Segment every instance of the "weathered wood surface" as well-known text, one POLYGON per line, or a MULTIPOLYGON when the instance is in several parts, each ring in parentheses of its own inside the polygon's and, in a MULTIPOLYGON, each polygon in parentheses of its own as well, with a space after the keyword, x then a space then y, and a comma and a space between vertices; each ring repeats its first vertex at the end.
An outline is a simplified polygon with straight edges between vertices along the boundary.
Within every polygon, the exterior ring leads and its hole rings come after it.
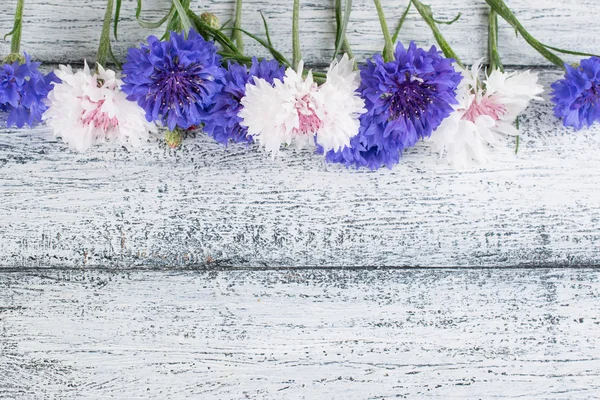
MULTIPOLYGON (((344 166, 326 164, 318 154, 286 152, 276 161, 257 149, 240 146, 222 147, 203 135, 187 139, 181 151, 170 150, 157 138, 132 154, 115 145, 97 147, 82 155, 71 152, 44 127, 28 130, 0 130, 0 267, 191 266, 351 266, 370 265, 450 266, 583 265, 600 264, 600 160, 598 127, 578 133, 564 128, 552 115, 551 104, 547 102, 533 105, 521 119, 522 139, 518 156, 514 155, 514 140, 506 140, 506 150, 488 167, 458 172, 441 163, 426 142, 407 152, 401 164, 390 171, 347 170, 344 166)), ((542 73, 545 84, 559 76, 554 72, 542 73)))
MULTIPOLYGON (((520 121, 524 136, 518 158, 512 154, 513 143, 508 141, 506 154, 488 168, 456 173, 437 160, 425 142, 409 152, 401 165, 390 171, 356 171, 325 164, 317 154, 289 152, 275 162, 256 149, 233 145, 225 150, 204 136, 187 139, 182 151, 169 150, 155 140, 138 152, 130 153, 117 146, 98 147, 85 154, 75 154, 51 137, 46 128, 21 131, 3 131, 0 135, 0 234, 0 266, 201 265, 212 262, 231 265, 452 265, 585 264, 600 262, 598 171, 600 163, 597 129, 576 133, 565 129, 552 117, 549 103, 534 106, 520 121)), ((545 74, 546 82, 556 74, 545 74)))
POLYGON ((600 280, 599 270, 476 270, 332 271, 208 272, 39 271, 0 273, 0 397, 4 399, 102 398, 295 399, 390 399, 394 398, 489 399, 592 399, 600 393, 600 280))
MULTIPOLYGON (((80 62, 85 58, 94 61, 106 0, 27 0, 23 32, 23 48, 40 61, 53 62, 80 62)), ((597 0, 564 1, 560 0, 511 0, 507 2, 528 30, 541 41, 555 46, 589 52, 600 53, 600 38, 597 34, 597 0)), ((450 20, 461 11, 463 17, 454 25, 440 27, 460 57, 469 63, 486 55, 487 26, 487 4, 482 0, 429 0, 437 18, 450 20)), ((303 1, 301 10, 303 47, 303 55, 309 65, 329 63, 333 50, 334 27, 333 0, 317 1, 303 1)), ((292 1, 277 2, 266 0, 244 0, 244 27, 255 33, 264 33, 259 11, 263 12, 269 22, 274 44, 284 54, 291 55, 291 15, 292 1)), ((355 0, 348 35, 352 47, 361 59, 381 50, 383 43, 381 32, 372 0, 355 0)), ((546 61, 527 45, 521 38, 517 38, 512 28, 501 20, 499 36, 503 60, 506 65, 549 65, 546 61)), ((161 30, 150 31, 140 28, 134 18, 136 0, 123 0, 119 42, 114 43, 115 54, 123 58, 127 48, 137 45, 151 33, 161 34, 161 30)), ((414 9, 409 16, 399 38, 405 42, 414 40, 423 45, 434 44, 433 37, 414 9)), ((234 1, 209 0, 202 2, 193 2, 192 8, 197 12, 212 11, 224 22, 233 16, 234 1)), ((171 2, 166 0, 144 0, 143 18, 156 22, 166 13, 171 2)), ((390 26, 394 27, 408 1, 383 0, 390 26)), ((16 0, 7 0, 0 9, 0 30, 10 32, 16 0)), ((247 54, 267 55, 265 51, 248 38, 247 54)), ((9 52, 8 43, 0 43, 0 55, 9 52)))

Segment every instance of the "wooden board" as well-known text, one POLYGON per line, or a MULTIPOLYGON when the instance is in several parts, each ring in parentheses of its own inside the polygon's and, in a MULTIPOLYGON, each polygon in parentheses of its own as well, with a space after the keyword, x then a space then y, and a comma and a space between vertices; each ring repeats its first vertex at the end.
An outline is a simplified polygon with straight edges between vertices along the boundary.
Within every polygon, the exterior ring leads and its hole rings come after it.
MULTIPOLYGON (((275 161, 254 147, 234 146, 224 148, 202 134, 186 140, 182 150, 172 151, 156 138, 135 153, 113 145, 97 147, 84 154, 74 154, 42 127, 31 130, 0 130, 0 267, 186 266, 404 266, 527 266, 587 265, 600 263, 599 128, 576 133, 563 127, 553 116, 549 102, 533 105, 521 119, 522 139, 519 154, 514 155, 514 140, 509 140, 495 162, 486 167, 458 172, 445 165, 424 142, 406 153, 403 162, 391 171, 348 170, 343 166, 326 164, 318 154, 287 152, 275 161)), ((543 72, 544 85, 559 76, 556 72, 543 72)))
POLYGON ((600 314, 600 272, 592 270, 483 270, 355 271, 255 271, 211 272, 38 271, 0 273, 0 397, 4 399, 110 398, 121 399, 145 398, 276 399, 492 399, 591 399, 600 394, 600 314))
MULTIPOLYGON (((82 62, 84 58, 94 61, 107 0, 82 0, 77 2, 60 0, 28 0, 26 4, 23 33, 23 48, 40 61, 53 62, 82 62)), ((507 2, 528 30, 541 41, 555 46, 600 54, 600 38, 597 34, 597 0, 564 1, 560 0, 511 0, 507 2)), ((462 13, 461 19, 453 25, 440 27, 459 56, 468 63, 486 56, 487 30, 487 6, 484 1, 460 0, 429 0, 436 17, 442 20, 449 20, 462 13)), ((333 52, 334 28, 333 0, 316 2, 301 1, 301 30, 303 55, 309 66, 329 63, 333 52)), ((275 47, 291 58, 291 1, 277 2, 266 0, 244 0, 243 26, 255 34, 264 34, 260 10, 268 20, 275 47)), ((348 30, 349 40, 358 57, 363 59, 382 49, 383 41, 378 19, 372 0, 354 0, 351 20, 348 30)), ((513 29, 501 20, 499 35, 503 60, 506 65, 549 65, 546 61, 527 45, 520 37, 516 37, 513 29)), ((123 0, 119 38, 114 44, 115 53, 122 58, 129 47, 136 46, 151 33, 161 36, 162 30, 150 31, 140 28, 134 18, 136 0, 123 0)), ((400 35, 403 42, 415 40, 422 45, 434 45, 433 35, 413 8, 400 35)), ((223 23, 233 16, 234 1, 210 0, 193 3, 192 9, 199 13, 209 11, 215 13, 223 23)), ((143 0, 143 18, 149 21, 158 21, 168 10, 170 2, 165 0, 143 0)), ((391 30, 395 26, 408 1, 382 0, 391 30)), ((0 10, 0 30, 7 32, 11 30, 16 0, 8 0, 0 10)), ((267 55, 264 50, 248 37, 246 50, 248 55, 267 55)), ((0 55, 9 52, 9 44, 0 42, 0 55)), ((570 62, 578 58, 567 57, 570 62)))

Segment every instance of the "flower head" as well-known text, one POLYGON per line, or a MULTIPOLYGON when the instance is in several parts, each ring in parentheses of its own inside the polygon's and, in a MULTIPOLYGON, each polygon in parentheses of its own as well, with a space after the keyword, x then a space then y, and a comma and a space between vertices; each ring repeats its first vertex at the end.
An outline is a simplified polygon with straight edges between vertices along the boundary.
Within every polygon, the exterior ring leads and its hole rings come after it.
POLYGON ((246 84, 253 85, 254 78, 265 80, 268 84, 273 84, 274 79, 283 80, 285 69, 277 61, 258 60, 254 58, 249 71, 245 66, 230 62, 227 69, 223 68, 223 76, 220 81, 223 86, 222 90, 214 96, 213 103, 203 120, 204 124, 203 131, 225 146, 230 140, 234 142, 252 142, 252 137, 247 136, 247 128, 240 126, 241 119, 238 114, 242 107, 240 101, 246 95, 246 84))
POLYGON ((128 95, 128 99, 135 101, 145 110, 147 121, 160 121, 172 130, 177 127, 185 129, 200 124, 206 108, 212 104, 214 95, 220 91, 223 71, 220 67, 220 57, 214 44, 206 41, 194 30, 190 30, 187 40, 184 35, 171 32, 169 41, 161 41, 153 36, 149 36, 147 45, 142 44, 140 48, 133 48, 128 51, 127 61, 123 66, 123 71, 126 75, 123 80, 125 84, 122 89, 128 95))
POLYGON ((361 70, 362 81, 359 90, 366 103, 367 112, 360 117, 360 133, 351 140, 350 145, 336 152, 332 151, 327 154, 327 161, 344 163, 348 166, 366 166, 372 169, 376 169, 384 165, 390 167, 398 162, 403 149, 415 145, 419 139, 430 136, 432 131, 453 111, 452 104, 456 103, 456 89, 461 79, 461 75, 452 68, 453 60, 445 58, 433 46, 429 51, 419 48, 412 41, 407 50, 399 41, 395 51, 395 60, 386 63, 380 54, 376 54, 361 70))
POLYGON ((351 138, 357 135, 360 126, 359 117, 366 111, 365 102, 357 91, 360 84, 360 77, 358 72, 354 70, 354 63, 345 53, 341 60, 332 62, 327 72, 326 82, 320 86, 319 90, 326 103, 325 122, 317 134, 316 141, 321 149, 336 151, 350 145, 351 138))
POLYGON ((468 69, 462 71, 464 78, 459 87, 458 94, 459 103, 454 106, 455 110, 439 127, 431 137, 434 149, 447 158, 448 162, 454 166, 460 168, 469 166, 473 161, 484 162, 489 159, 489 146, 497 144, 504 135, 518 136, 518 131, 513 124, 515 120, 527 107, 532 99, 543 100, 538 95, 543 92, 543 87, 537 83, 537 74, 526 71, 518 73, 505 73, 495 69, 483 82, 479 80, 481 60, 468 69))
POLYGON ((592 57, 588 59, 582 60, 579 67, 575 67, 565 64, 566 71, 564 78, 552 84, 552 100, 555 105, 554 112, 557 117, 562 119, 564 125, 574 127, 577 131, 584 127, 589 127, 596 121, 600 121, 600 57, 592 57))
POLYGON ((0 111, 8 112, 7 127, 14 126, 21 129, 25 124, 32 126, 41 121, 42 115, 47 108, 44 101, 52 87, 51 83, 57 81, 54 73, 50 73, 45 76, 38 70, 39 63, 32 63, 29 56, 25 53, 24 63, 15 62, 8 64, 3 64, 0 73, 0 111))
POLYGON ((48 96, 48 109, 43 117, 53 130, 55 135, 60 137, 72 148, 78 151, 85 151, 92 145, 110 140, 115 140, 125 145, 136 147, 140 145, 142 140, 148 138, 148 133, 156 130, 154 124, 147 122, 144 116, 144 110, 134 102, 127 100, 126 94, 121 91, 122 81, 116 78, 115 72, 111 70, 105 70, 98 64, 98 74, 91 74, 86 62, 84 68, 74 73, 70 66, 61 65, 59 69, 55 71, 56 75, 62 82, 55 84, 53 89, 48 96))
POLYGON ((277 154, 282 144, 300 147, 317 143, 327 151, 348 144, 350 139, 358 133, 358 115, 363 111, 363 102, 356 91, 358 84, 357 75, 352 69, 353 61, 344 56, 340 62, 335 61, 331 64, 327 73, 327 81, 320 87, 315 83, 311 71, 304 79, 302 75, 303 63, 299 65, 298 71, 288 68, 282 81, 275 78, 272 85, 264 79, 254 79, 254 84, 246 83, 246 96, 241 100, 242 108, 238 114, 242 119, 240 125, 248 128, 248 135, 252 136, 273 155, 277 154), (266 110, 272 115, 265 115, 266 110))

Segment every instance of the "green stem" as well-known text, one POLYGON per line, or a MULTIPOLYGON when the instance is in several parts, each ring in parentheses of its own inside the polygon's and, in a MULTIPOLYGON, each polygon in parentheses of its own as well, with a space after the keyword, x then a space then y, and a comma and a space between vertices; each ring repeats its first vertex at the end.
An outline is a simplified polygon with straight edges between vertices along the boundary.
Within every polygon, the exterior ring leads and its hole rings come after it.
POLYGON ((110 32, 114 0, 107 0, 107 3, 102 30, 97 54, 96 62, 104 67, 110 52, 110 32))
POLYGON ((236 46, 240 53, 243 53, 243 33, 238 29, 241 28, 242 14, 242 4, 243 0, 236 0, 235 18, 234 25, 235 28, 239 28, 233 31, 233 39, 235 40, 236 46))
MULTIPOLYGON (((409 12, 412 3, 409 1, 408 5, 400 19, 396 28, 394 32, 394 34, 392 38, 392 43, 396 43, 398 39, 399 34, 405 20, 409 12)), ((384 54, 385 52, 386 51, 384 47, 384 54)))
POLYGON ((527 42, 531 46, 541 54, 541 55, 554 64, 564 69, 564 61, 559 57, 550 51, 541 43, 528 33, 505 3, 503 0, 485 0, 490 7, 495 11, 519 33, 527 42))
POLYGON ((500 55, 498 49, 498 17, 496 12, 491 8, 488 19, 488 54, 489 60, 490 72, 497 69, 504 73, 504 69, 500 59, 500 55))
POLYGON ((375 7, 376 7, 381 27, 384 38, 385 44, 383 57, 384 61, 388 62, 393 60, 393 45, 390 33, 387 24, 383 10, 380 0, 374 0, 375 7))
POLYGON ((292 61, 294 70, 295 68, 296 70, 301 59, 301 55, 299 33, 299 18, 300 4, 300 0, 294 0, 293 7, 292 30, 292 42, 293 54, 292 61))
POLYGON ((444 38, 439 29, 432 14, 430 6, 424 4, 417 0, 411 0, 413 4, 420 14, 421 16, 431 29, 434 36, 442 51, 447 58, 453 58, 457 65, 464 69, 464 66, 456 54, 444 38))
POLYGON ((11 38, 11 54, 20 54, 21 35, 22 29, 22 21, 24 5, 24 0, 17 0, 17 6, 15 14, 14 22, 14 26, 11 38))
MULTIPOLYGON (((518 154, 520 142, 520 135, 517 135, 516 138, 516 143, 515 154, 518 154)), ((519 128, 519 118, 518 115, 515 121, 516 127, 517 131, 519 128)))
POLYGON ((349 59, 355 58, 354 57, 354 55, 352 51, 349 43, 346 36, 345 35, 342 44, 342 52, 347 54, 349 59))

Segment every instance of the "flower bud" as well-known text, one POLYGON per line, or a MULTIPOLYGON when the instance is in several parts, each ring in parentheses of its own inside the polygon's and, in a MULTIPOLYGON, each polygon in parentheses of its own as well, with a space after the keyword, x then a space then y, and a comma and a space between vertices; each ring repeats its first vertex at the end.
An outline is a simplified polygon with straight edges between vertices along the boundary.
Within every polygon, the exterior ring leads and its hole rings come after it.
POLYGON ((183 139, 183 135, 180 129, 176 128, 172 131, 168 130, 165 134, 165 140, 167 144, 170 148, 176 149, 180 147, 183 139))
POLYGON ((203 13, 202 13, 200 17, 202 21, 208 25, 210 27, 214 29, 220 29, 220 22, 217 16, 211 13, 205 12, 203 13))

